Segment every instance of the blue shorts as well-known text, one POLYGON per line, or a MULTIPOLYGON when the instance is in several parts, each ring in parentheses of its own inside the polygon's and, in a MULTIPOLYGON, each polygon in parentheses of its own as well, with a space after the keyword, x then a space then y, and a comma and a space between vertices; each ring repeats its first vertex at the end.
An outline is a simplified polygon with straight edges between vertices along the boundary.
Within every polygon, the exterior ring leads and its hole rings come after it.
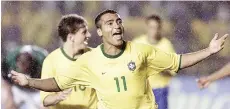
POLYGON ((168 87, 164 87, 166 88, 161 88, 153 89, 153 92, 155 96, 156 102, 158 106, 158 109, 168 109, 168 99, 167 101, 168 95, 168 87))

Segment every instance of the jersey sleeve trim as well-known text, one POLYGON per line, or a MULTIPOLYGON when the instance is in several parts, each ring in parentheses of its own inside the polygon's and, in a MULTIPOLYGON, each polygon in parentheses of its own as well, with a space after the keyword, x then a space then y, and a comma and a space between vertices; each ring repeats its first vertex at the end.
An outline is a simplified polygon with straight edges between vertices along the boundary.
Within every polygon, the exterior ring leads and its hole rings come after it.
POLYGON ((178 72, 181 68, 181 64, 182 54, 180 54, 179 57, 179 65, 177 70, 176 73, 178 73, 178 72))
POLYGON ((56 77, 53 77, 54 80, 57 85, 59 90, 63 90, 63 87, 61 87, 61 84, 57 84, 60 82, 58 82, 56 77))

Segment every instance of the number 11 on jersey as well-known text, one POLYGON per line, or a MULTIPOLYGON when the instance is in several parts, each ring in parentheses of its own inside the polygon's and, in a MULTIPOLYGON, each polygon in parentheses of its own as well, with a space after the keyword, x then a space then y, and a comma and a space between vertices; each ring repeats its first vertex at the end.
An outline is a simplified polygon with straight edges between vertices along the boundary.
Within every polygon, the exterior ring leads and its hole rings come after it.
MULTIPOLYGON (((122 82, 123 80, 124 91, 127 91, 127 88, 125 76, 121 76, 122 82)), ((120 92, 119 78, 117 77, 114 78, 114 79, 116 83, 117 87, 117 91, 120 92)))

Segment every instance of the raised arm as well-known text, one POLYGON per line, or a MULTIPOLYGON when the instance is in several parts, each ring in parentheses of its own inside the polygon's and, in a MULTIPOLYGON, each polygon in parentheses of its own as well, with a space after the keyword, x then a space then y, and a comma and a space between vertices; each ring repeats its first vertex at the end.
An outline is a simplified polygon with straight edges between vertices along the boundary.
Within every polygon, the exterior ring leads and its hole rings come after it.
POLYGON ((203 88, 207 87, 210 83, 214 81, 230 75, 230 61, 229 63, 219 70, 210 75, 209 76, 200 78, 197 82, 198 82, 198 86, 201 88, 203 88))
POLYGON ((179 68, 180 69, 181 69, 192 66, 208 57, 209 56, 218 52, 222 49, 223 49, 225 40, 228 36, 228 34, 226 34, 220 38, 218 38, 218 34, 215 34, 215 36, 211 41, 208 48, 205 49, 197 52, 179 55, 174 53, 166 53, 161 51, 161 50, 151 47, 149 49, 146 45, 145 49, 147 49, 147 65, 150 71, 148 71, 148 76, 167 70, 174 71, 172 72, 177 72, 179 68))
POLYGON ((223 49, 224 47, 224 43, 226 39, 228 36, 228 34, 226 34, 220 38, 218 38, 218 34, 216 33, 214 37, 211 41, 208 48, 201 50, 200 51, 186 54, 183 54, 181 58, 181 65, 180 67, 181 69, 184 68, 191 66, 203 60, 211 55, 216 53, 223 49))
POLYGON ((22 86, 26 87, 26 86, 28 87, 29 85, 29 87, 44 91, 49 92, 57 92, 62 90, 58 87, 58 85, 55 80, 54 78, 42 79, 40 79, 30 78, 25 75, 21 73, 19 73, 15 71, 11 71, 12 76, 11 77, 13 81, 14 82, 19 85, 22 86))

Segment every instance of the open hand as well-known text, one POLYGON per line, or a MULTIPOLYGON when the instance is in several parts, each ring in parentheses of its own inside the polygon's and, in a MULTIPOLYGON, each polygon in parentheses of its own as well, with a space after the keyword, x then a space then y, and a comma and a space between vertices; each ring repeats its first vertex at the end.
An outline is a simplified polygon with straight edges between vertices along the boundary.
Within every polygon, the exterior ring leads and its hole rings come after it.
POLYGON ((219 35, 218 37, 218 33, 216 33, 214 37, 211 41, 209 45, 209 50, 211 54, 217 53, 218 52, 224 48, 224 45, 226 38, 230 35, 226 34, 218 39, 219 35))

